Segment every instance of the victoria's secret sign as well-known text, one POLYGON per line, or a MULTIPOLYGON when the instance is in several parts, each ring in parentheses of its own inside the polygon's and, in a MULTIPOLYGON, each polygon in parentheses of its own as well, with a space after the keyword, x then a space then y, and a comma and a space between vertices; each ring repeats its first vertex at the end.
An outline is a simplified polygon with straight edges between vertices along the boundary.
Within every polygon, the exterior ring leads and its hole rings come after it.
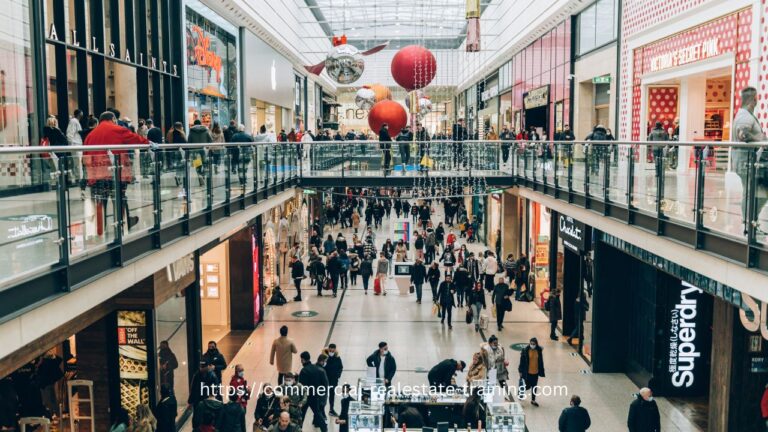
POLYGON ((49 28, 45 36, 48 41, 61 42, 73 47, 79 47, 96 54, 102 54, 109 57, 121 60, 125 62, 152 69, 159 72, 168 73, 178 77, 178 67, 174 64, 169 66, 167 61, 163 60, 159 60, 153 56, 145 56, 142 52, 132 54, 128 49, 124 49, 124 54, 119 53, 114 43, 110 43, 104 47, 100 47, 95 36, 83 46, 78 39, 77 29, 73 28, 69 30, 69 42, 65 35, 60 38, 56 25, 52 23, 49 28))
POLYGON ((649 67, 651 72, 654 72, 695 62, 719 55, 720 53, 719 38, 713 38, 689 45, 651 58, 649 67))

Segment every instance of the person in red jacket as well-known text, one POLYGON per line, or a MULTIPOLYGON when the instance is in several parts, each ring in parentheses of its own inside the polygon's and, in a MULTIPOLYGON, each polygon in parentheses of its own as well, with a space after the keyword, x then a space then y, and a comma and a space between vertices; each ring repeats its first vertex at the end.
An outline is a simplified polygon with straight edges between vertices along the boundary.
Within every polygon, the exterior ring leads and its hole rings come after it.
POLYGON ((761 414, 766 426, 766 430, 768 430, 768 384, 766 384, 764 392, 762 396, 760 406, 761 410, 761 414))
POLYGON ((230 388, 228 390, 230 400, 235 400, 242 405, 243 409, 247 409, 247 405, 250 395, 247 382, 244 377, 244 367, 239 363, 235 368, 235 372, 231 379, 229 384, 230 388))
MULTIPOLYGON (((83 160, 87 176, 87 183, 91 188, 91 193, 96 205, 98 235, 102 235, 106 220, 107 213, 105 209, 110 196, 114 200, 116 196, 121 200, 124 214, 129 229, 138 223, 138 216, 131 216, 126 195, 127 185, 133 181, 131 159, 126 151, 118 150, 112 151, 116 158, 120 157, 120 188, 119 195, 115 195, 114 180, 111 158, 106 150, 84 151, 83 160)), ((117 124, 118 120, 114 113, 108 111, 101 114, 99 118, 99 123, 88 135, 83 144, 87 146, 125 144, 150 144, 147 139, 117 124)))

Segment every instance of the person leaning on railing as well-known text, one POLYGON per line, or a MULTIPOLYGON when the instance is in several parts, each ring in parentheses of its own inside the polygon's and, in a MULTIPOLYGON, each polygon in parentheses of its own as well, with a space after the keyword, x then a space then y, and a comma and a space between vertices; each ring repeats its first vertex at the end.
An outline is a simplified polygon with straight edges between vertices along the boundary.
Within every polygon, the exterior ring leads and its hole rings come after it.
MULTIPOLYGON (((111 169, 112 163, 106 150, 84 151, 84 161, 88 182, 97 205, 100 205, 103 212, 103 219, 99 220, 98 230, 100 235, 106 220, 106 203, 110 196, 121 200, 124 214, 129 229, 138 223, 138 216, 130 216, 130 211, 126 197, 127 185, 133 181, 131 162, 126 151, 122 150, 114 150, 110 151, 120 160, 121 168, 119 182, 120 192, 116 195, 113 175, 111 169)), ((118 125, 116 116, 110 111, 100 114, 98 126, 89 133, 84 143, 85 146, 96 145, 131 144, 149 144, 148 140, 124 127, 118 125)))
MULTIPOLYGON (((742 106, 738 111, 732 123, 732 141, 736 141, 748 143, 753 142, 763 142, 768 140, 753 112, 757 103, 757 90, 753 87, 745 87, 741 92, 742 106)), ((750 149, 738 149, 734 148, 732 153, 733 169, 741 179, 743 188, 742 201, 742 214, 744 222, 744 234, 747 235, 747 227, 751 217, 747 212, 747 199, 750 188, 748 177, 748 165, 750 149)), ((756 189, 754 194, 755 200, 754 215, 758 215, 768 200, 768 158, 764 154, 764 150, 762 146, 757 152, 757 161, 761 162, 756 166, 756 189)))

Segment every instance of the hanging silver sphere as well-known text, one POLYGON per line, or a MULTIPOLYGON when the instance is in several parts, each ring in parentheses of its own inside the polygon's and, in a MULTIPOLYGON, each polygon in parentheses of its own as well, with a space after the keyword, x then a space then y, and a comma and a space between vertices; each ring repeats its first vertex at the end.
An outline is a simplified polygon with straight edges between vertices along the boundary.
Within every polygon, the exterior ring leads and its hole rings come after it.
POLYGON ((335 81, 341 84, 349 84, 358 80, 361 76, 364 70, 365 66, 362 53, 355 47, 350 45, 345 44, 334 47, 325 59, 325 65, 328 75, 335 81))
POLYGON ((370 110, 376 102, 376 94, 374 90, 367 86, 361 88, 356 92, 355 101, 356 106, 361 109, 366 110, 370 110))

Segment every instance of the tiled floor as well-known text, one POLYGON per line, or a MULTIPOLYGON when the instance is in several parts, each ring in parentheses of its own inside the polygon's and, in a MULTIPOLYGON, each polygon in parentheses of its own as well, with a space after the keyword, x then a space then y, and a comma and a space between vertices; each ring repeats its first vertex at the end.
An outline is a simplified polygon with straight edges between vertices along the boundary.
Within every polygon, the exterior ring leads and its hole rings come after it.
MULTIPOLYGON (((387 341, 398 365, 395 383, 413 385, 427 383, 426 370, 445 358, 469 359, 489 333, 479 334, 463 322, 465 309, 458 309, 454 315, 454 329, 450 330, 431 315, 430 293, 426 292, 423 305, 416 304, 414 295, 399 296, 394 280, 389 279, 387 297, 364 295, 360 281, 335 299, 329 296, 316 297, 307 285, 303 301, 268 310, 264 324, 250 335, 243 348, 230 363, 231 367, 239 363, 244 365, 248 383, 276 383, 277 375, 268 358, 271 341, 277 336, 279 327, 286 324, 300 352, 306 350, 315 357, 328 342, 336 343, 345 367, 341 380, 352 383, 365 374, 365 358, 375 350, 379 341, 387 341), (291 313, 303 310, 317 311, 318 315, 308 318, 296 318, 291 313)), ((588 366, 565 342, 549 341, 547 318, 531 303, 515 303, 513 310, 505 319, 505 329, 497 334, 505 348, 537 336, 543 347, 547 376, 539 383, 567 387, 568 394, 539 398, 541 407, 532 407, 528 402, 524 402, 529 430, 535 432, 556 430, 560 411, 567 406, 571 394, 579 394, 591 415, 594 426, 589 430, 612 432, 625 430, 627 409, 637 388, 624 374, 591 374, 588 366)), ((680 411, 662 398, 658 398, 659 406, 662 413, 662 429, 666 431, 699 431, 680 411)), ((379 245, 392 233, 386 221, 384 227, 376 232, 379 245)), ((511 371, 516 370, 519 353, 507 348, 511 371)), ((312 431, 311 415, 307 415, 304 431, 312 431)), ((248 406, 249 422, 255 407, 255 397, 248 406)), ((294 360, 294 369, 301 369, 297 355, 294 360)), ((473 244, 471 250, 482 250, 482 245, 473 244)), ((288 290, 285 297, 292 298, 294 294, 288 290)), ((225 382, 233 371, 226 371, 225 382)))

